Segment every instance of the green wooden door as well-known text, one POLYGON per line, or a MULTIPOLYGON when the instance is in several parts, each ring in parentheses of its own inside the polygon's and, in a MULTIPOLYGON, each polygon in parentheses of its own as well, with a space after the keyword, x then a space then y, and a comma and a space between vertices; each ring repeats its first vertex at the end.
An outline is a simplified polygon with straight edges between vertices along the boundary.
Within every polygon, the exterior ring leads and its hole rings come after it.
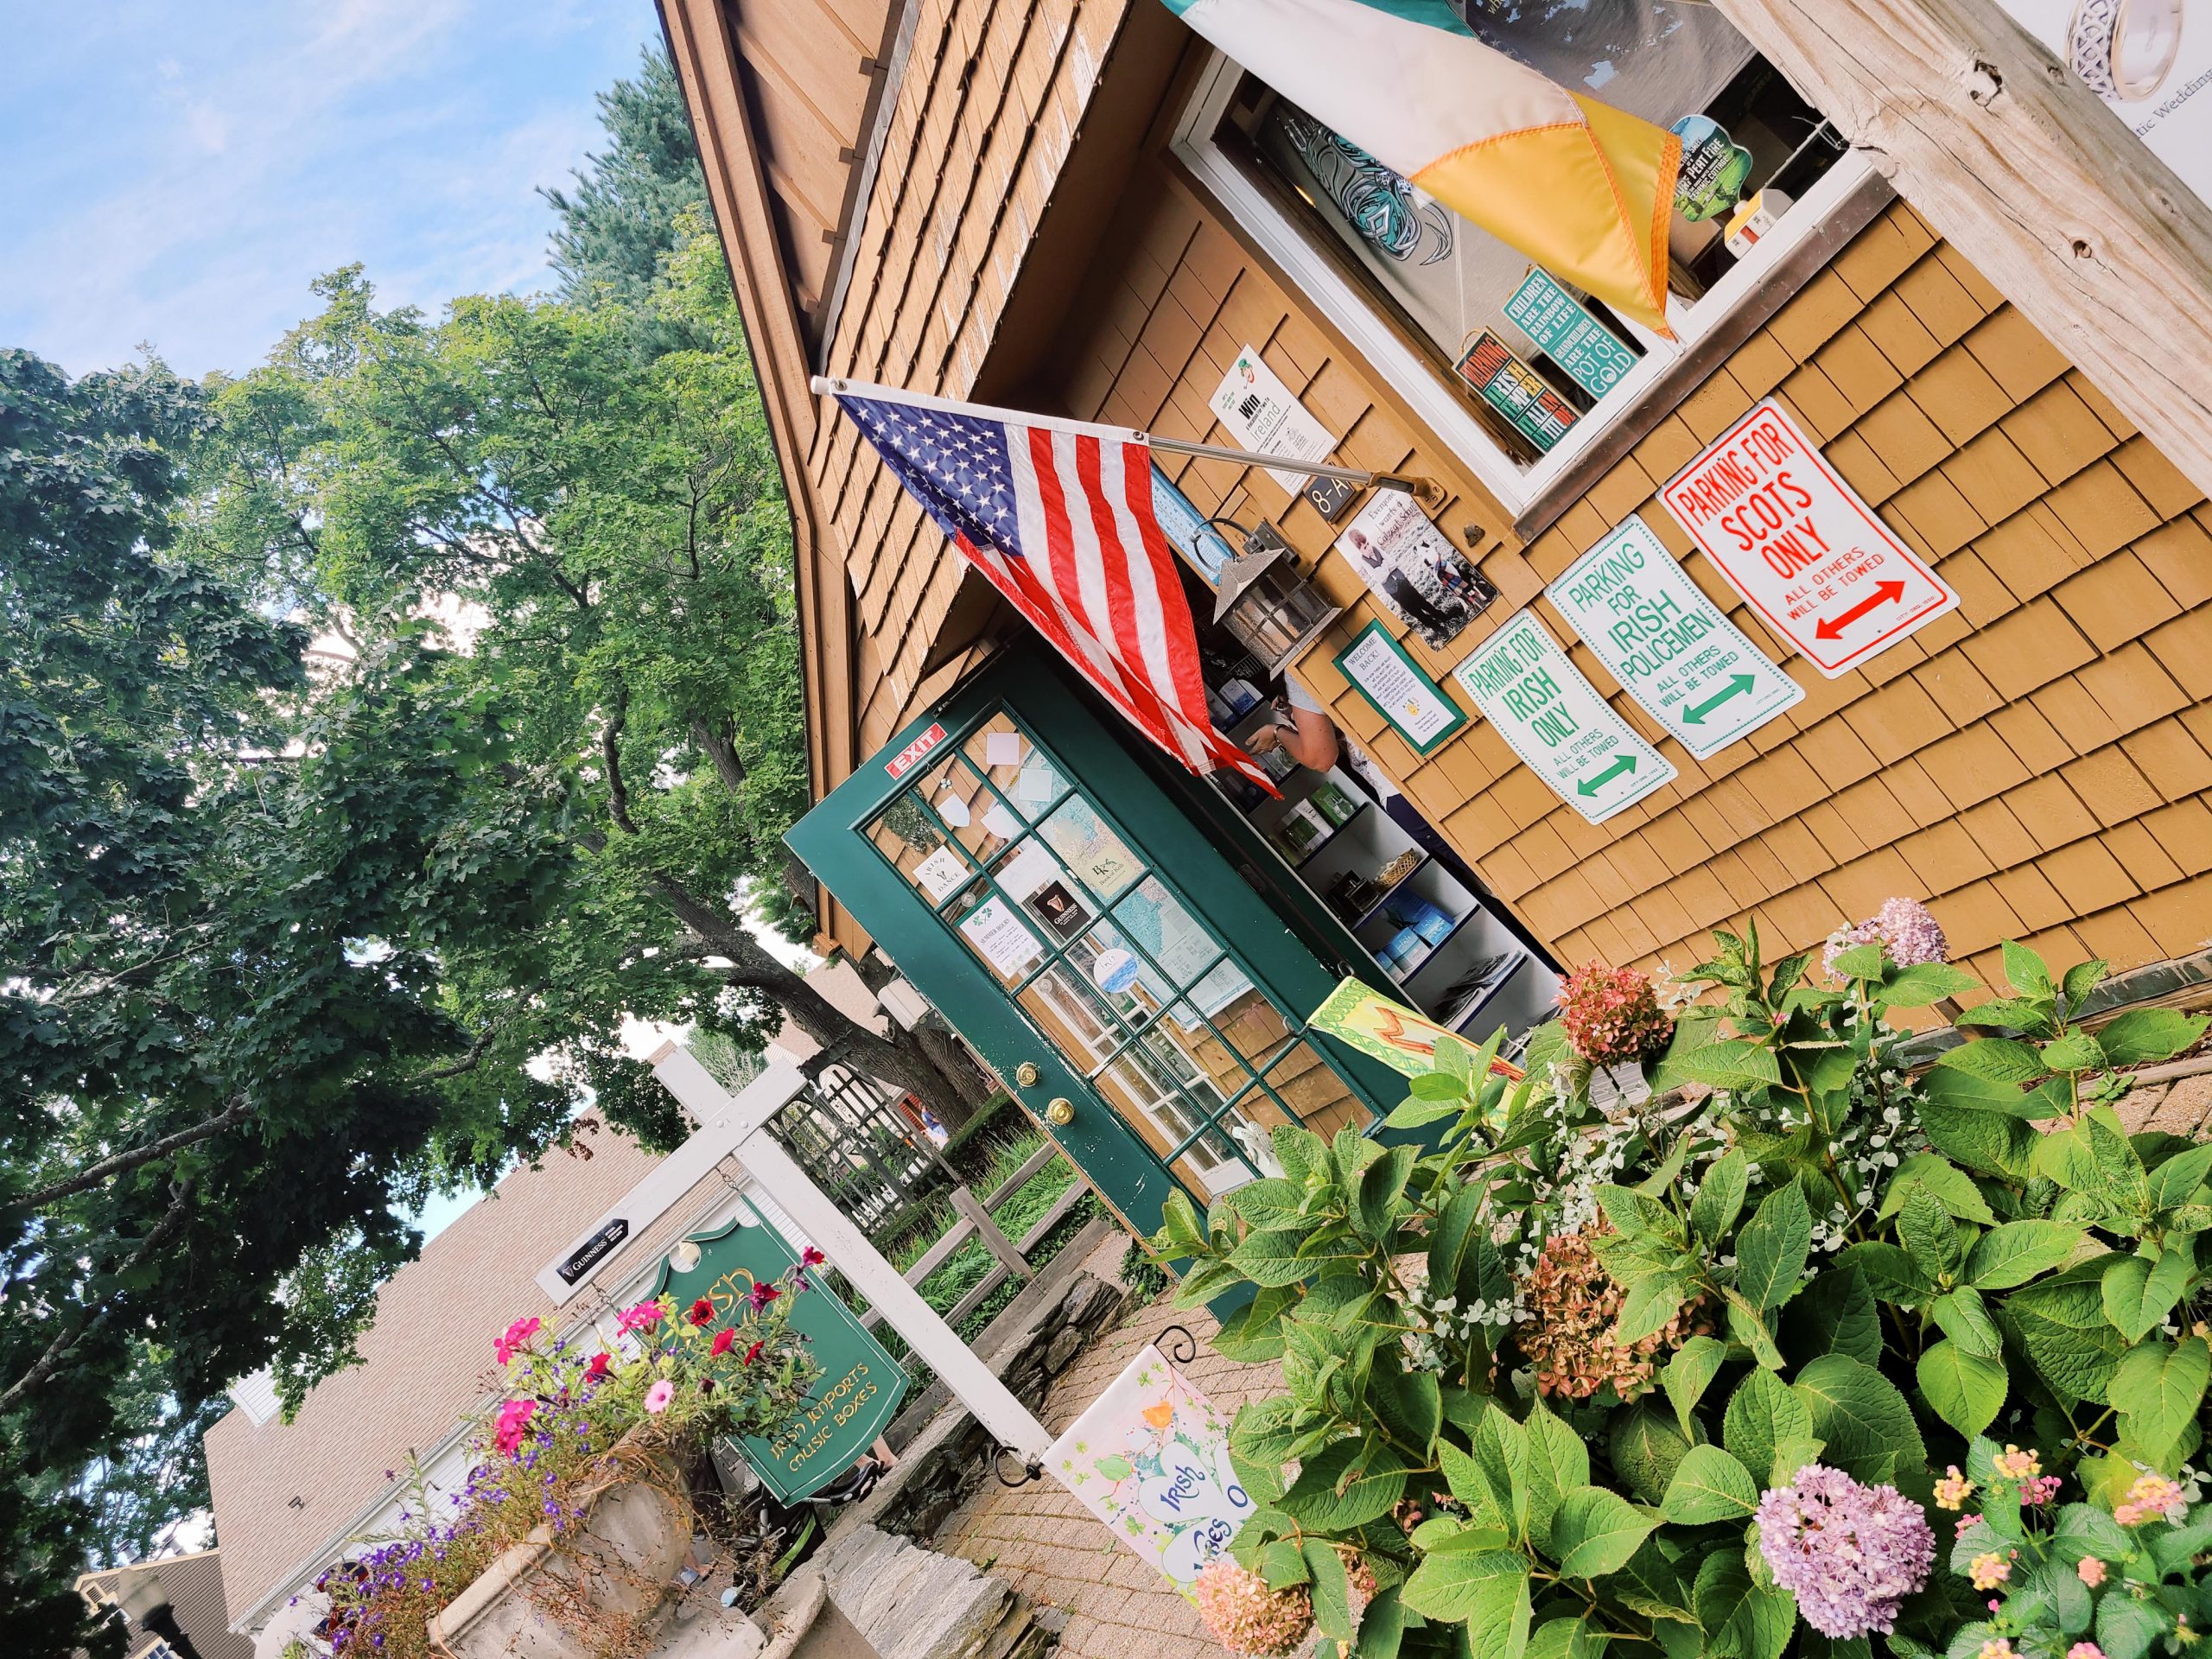
POLYGON ((1402 1093, 1402 1081, 1305 1027, 1302 1016, 1326 997, 1334 977, 1235 871, 1203 829, 1173 804, 1046 661, 1014 652, 912 723, 795 826, 788 839, 800 857, 1036 1115, 1063 1101, 1072 1114, 1052 1130, 1108 1201, 1141 1231, 1156 1227, 1164 1199, 1179 1182, 1199 1205, 1255 1175, 1274 1173, 1268 1132, 1289 1121, 1329 1135, 1347 1125, 1366 1130, 1402 1093))

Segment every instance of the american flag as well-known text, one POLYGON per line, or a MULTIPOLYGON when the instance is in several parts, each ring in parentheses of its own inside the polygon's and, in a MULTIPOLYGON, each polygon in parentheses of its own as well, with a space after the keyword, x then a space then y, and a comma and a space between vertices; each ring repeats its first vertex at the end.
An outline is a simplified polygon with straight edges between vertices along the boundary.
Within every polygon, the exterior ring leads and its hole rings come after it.
POLYGON ((825 384, 886 464, 972 564, 1133 723, 1195 773, 1227 766, 1273 791, 1266 772, 1211 725, 1193 628, 1176 559, 1153 509, 1150 449, 1139 433, 921 400, 887 388, 838 381, 825 384))

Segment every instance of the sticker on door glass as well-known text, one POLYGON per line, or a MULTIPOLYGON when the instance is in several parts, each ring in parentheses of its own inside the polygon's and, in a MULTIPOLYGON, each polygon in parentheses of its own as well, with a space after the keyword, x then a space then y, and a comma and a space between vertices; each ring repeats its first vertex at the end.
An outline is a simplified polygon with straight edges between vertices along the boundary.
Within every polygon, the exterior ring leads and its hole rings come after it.
POLYGON ((912 872, 912 878, 934 902, 940 902, 965 880, 968 873, 965 864, 950 846, 941 846, 919 862, 912 872))
POLYGON ((1116 995, 1128 990, 1137 981, 1140 970, 1135 957, 1127 950, 1109 949, 1100 953, 1094 962, 1091 971, 1095 982, 1103 989, 1116 995))
POLYGON ((1021 834, 1022 823, 1005 804, 994 802, 983 813, 983 824, 989 833, 1002 840, 1012 841, 1021 834))
POLYGON ((1052 880, 1039 887, 1027 899, 1031 906, 1042 917, 1063 942, 1073 941, 1091 919, 1089 912, 1060 880, 1052 880))
POLYGON ((960 931, 1002 978, 1014 979, 1042 954, 1042 944, 1007 900, 995 895, 984 900, 960 923, 960 931))
POLYGON ((1144 870, 1141 861, 1113 830, 1102 822, 1088 802, 1079 798, 1069 800, 1041 826, 1039 833, 1082 881, 1098 898, 1109 901, 1130 886, 1144 870))
POLYGON ((986 734, 986 762, 990 768, 1020 765, 1023 757, 1024 742, 1019 733, 992 730, 986 734))

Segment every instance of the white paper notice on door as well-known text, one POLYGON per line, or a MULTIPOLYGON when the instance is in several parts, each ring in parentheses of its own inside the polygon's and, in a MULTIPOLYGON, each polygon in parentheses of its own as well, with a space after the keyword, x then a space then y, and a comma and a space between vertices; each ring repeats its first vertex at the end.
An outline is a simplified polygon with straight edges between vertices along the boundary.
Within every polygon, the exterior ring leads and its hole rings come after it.
POLYGON ((967 867, 950 846, 941 846, 919 862, 912 871, 913 878, 934 902, 942 900, 967 877, 967 867))
POLYGON ((1043 953, 1041 943, 1020 917, 1006 900, 995 896, 986 899, 959 924, 961 932, 1001 978, 1011 980, 1017 977, 1043 953))
POLYGON ((1064 874, 1046 849, 1033 841, 1026 842, 995 867, 993 873, 1001 890, 1016 900, 1027 900, 1046 882, 1064 874))
MULTIPOLYGON (((1210 408, 1238 444, 1249 451, 1299 460, 1324 461, 1334 447, 1334 439, 1265 362, 1256 347, 1245 345, 1211 400, 1210 408)), ((1269 475, 1294 498, 1308 481, 1307 474, 1270 469, 1269 475)))

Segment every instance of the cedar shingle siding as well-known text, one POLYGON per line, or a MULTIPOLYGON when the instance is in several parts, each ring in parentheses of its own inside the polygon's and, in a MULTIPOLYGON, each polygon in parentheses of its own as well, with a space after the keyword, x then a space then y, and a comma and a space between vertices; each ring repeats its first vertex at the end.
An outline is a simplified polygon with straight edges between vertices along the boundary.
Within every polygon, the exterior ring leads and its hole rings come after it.
MULTIPOLYGON (((1436 520, 1499 587, 1497 620, 1532 601, 1594 684, 1680 768, 1679 780, 1599 828, 1584 823, 1478 719, 1426 760, 1416 760, 1327 662, 1379 610, 1340 557, 1325 558, 1317 577, 1348 613, 1299 671, 1539 936, 1565 958, 1686 968, 1701 958, 1706 930, 1754 920, 1775 950, 1812 944, 1894 893, 1927 897, 1961 957, 1994 979, 2000 937, 2124 965, 2188 952, 2212 936, 2212 509, 2020 315, 1904 203, 1891 206, 1529 546, 1517 544, 1506 517, 1355 355, 1266 269, 1164 152, 1165 110, 1140 164, 1113 179, 1121 203, 1059 325, 1047 368, 1010 401, 1224 443, 1205 404, 1240 346, 1253 342, 1357 465, 1428 474, 1453 495, 1436 520), (1962 607, 1834 682, 1780 647, 1655 499, 1657 487, 1761 396, 1778 395, 1843 474, 1962 595, 1962 607), (1706 590, 1806 689, 1799 706, 1703 764, 1661 734, 1539 596, 1542 586, 1630 512, 1640 512, 1706 590)), ((958 397, 983 376, 1016 277, 1130 8, 1114 0, 923 0, 825 372, 958 397)), ((955 555, 843 422, 796 412, 822 575, 841 562, 854 599, 849 688, 860 759, 950 683, 974 653, 922 671, 961 578, 955 555)), ((1273 519, 1305 556, 1331 539, 1312 507, 1237 463, 1160 459, 1202 510, 1273 519)), ((1481 620, 1440 654, 1407 637, 1406 646, 1440 681, 1490 633, 1481 620)))

